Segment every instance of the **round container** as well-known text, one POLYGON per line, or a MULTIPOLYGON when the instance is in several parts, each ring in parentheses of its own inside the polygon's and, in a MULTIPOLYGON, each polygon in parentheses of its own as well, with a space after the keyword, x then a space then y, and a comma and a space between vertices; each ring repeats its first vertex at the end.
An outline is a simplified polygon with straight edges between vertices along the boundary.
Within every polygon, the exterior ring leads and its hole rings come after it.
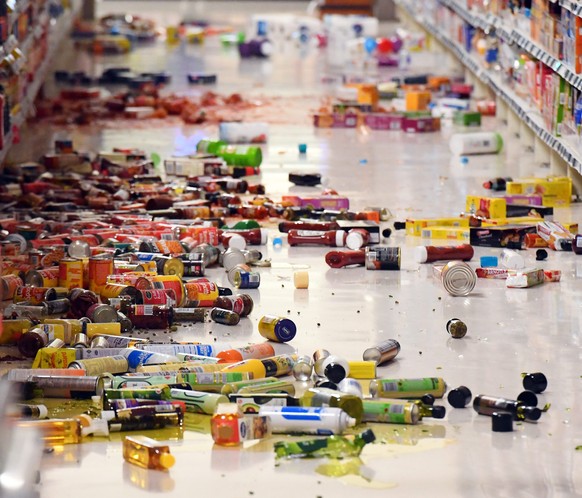
POLYGON ((26 273, 25 278, 25 284, 37 287, 54 287, 58 286, 59 274, 59 267, 52 267, 39 270, 32 270, 26 273))
POLYGON ((177 300, 173 289, 152 289, 150 290, 143 290, 139 291, 141 295, 141 299, 140 304, 148 305, 151 304, 167 305, 172 306, 176 304, 177 300))
POLYGON ((85 376, 95 376, 102 375, 107 373, 112 374, 119 374, 127 372, 129 368, 127 359, 126 357, 119 355, 99 358, 93 358, 71 362, 68 367, 72 369, 80 369, 85 370, 85 376))
POLYGON ((232 268, 228 273, 228 277, 229 281, 235 288, 248 289, 258 288, 260 285, 260 273, 253 271, 247 264, 240 264, 232 268))
POLYGON ((103 348, 107 348, 109 347, 109 343, 107 339, 105 337, 97 336, 92 339, 90 344, 90 348, 92 349, 103 348))
POLYGON ((186 294, 184 286, 182 279, 179 275, 159 275, 151 278, 151 280, 154 284, 159 283, 165 289, 169 290, 173 290, 175 297, 176 306, 180 307, 184 305, 186 294))
POLYGON ((214 303, 219 296, 219 291, 217 286, 214 282, 210 282, 206 280, 196 280, 184 284, 187 305, 191 307, 209 307, 214 305, 214 303))
POLYGON ((267 339, 277 342, 287 342, 293 339, 296 334, 296 326, 294 322, 287 318, 272 316, 263 316, 258 323, 258 329, 260 334, 267 339))
POLYGON ((59 276, 58 278, 59 286, 70 289, 75 288, 83 288, 83 280, 84 268, 82 260, 72 259, 62 259, 59 263, 59 276))
POLYGON ((467 331, 467 327, 465 323, 455 317, 447 322, 446 327, 447 332, 454 338, 462 338, 466 335, 467 331))
POLYGON ((458 388, 453 389, 449 392, 447 397, 449 404, 455 408, 463 408, 467 406, 471 402, 472 394, 468 387, 463 386, 459 386, 458 388))
POLYGON ((294 364, 292 372, 295 379, 299 381, 306 381, 310 380, 313 370, 313 364, 312 359, 308 356, 301 356, 294 364))
POLYGON ((184 267, 184 277, 203 277, 205 273, 204 265, 202 261, 183 261, 184 267))
POLYGON ((15 296, 16 290, 23 287, 23 282, 21 278, 16 275, 5 275, 0 278, 1 282, 1 292, 2 300, 12 300, 15 296))
POLYGON ((90 307, 87 312, 87 317, 94 323, 110 323, 117 322, 117 311, 113 307, 106 304, 95 304, 90 307))
POLYGON ((508 413, 504 413, 494 412, 492 415, 492 432, 513 432, 513 418, 512 414, 508 413))
POLYGON ((98 293, 102 287, 106 285, 108 276, 114 274, 114 266, 113 259, 108 257, 109 258, 90 258, 88 267, 89 283, 89 290, 98 293))
POLYGON ((244 310, 244 301, 242 297, 238 296, 219 296, 214 304, 215 307, 235 312, 236 314, 241 315, 244 310))
POLYGON ((366 269, 371 270, 391 270, 395 271, 400 270, 401 256, 401 251, 399 247, 367 246, 365 253, 366 269))
POLYGON ((71 345, 76 348, 89 348, 90 342, 89 344, 89 339, 86 334, 82 333, 79 333, 74 335, 72 341, 71 340, 71 345))
POLYGON ((469 264, 459 261, 451 261, 442 267, 441 275, 441 279, 443 286, 448 293, 453 296, 466 296, 473 290, 476 284, 477 280, 476 274, 469 264))
POLYGON ((240 315, 236 312, 219 308, 213 308, 210 314, 210 318, 215 322, 227 325, 237 325, 240 321, 240 315))
POLYGON ((533 373, 527 374, 523 377, 523 386, 525 390, 531 391, 535 393, 540 393, 544 391, 547 387, 548 383, 546 376, 540 372, 533 373))
POLYGON ((231 247, 222 254, 222 265, 227 272, 238 265, 242 265, 246 263, 246 259, 244 254, 241 250, 231 247))
POLYGON ((386 363, 396 357, 400 351, 401 348, 399 342, 393 339, 388 339, 371 348, 365 350, 362 357, 364 361, 375 361, 379 365, 386 363))

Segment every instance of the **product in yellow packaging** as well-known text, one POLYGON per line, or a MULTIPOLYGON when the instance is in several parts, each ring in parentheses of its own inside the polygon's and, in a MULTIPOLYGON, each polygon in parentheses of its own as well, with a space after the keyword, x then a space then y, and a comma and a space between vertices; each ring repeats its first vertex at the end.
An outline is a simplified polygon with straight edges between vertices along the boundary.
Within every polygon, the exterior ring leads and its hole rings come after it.
POLYGON ((31 368, 67 368, 70 364, 76 360, 76 348, 41 348, 37 353, 31 368))
POLYGON ((427 109, 431 101, 431 93, 424 91, 408 91, 405 96, 406 107, 406 111, 422 111, 427 109))
POLYGON ((467 213, 473 214, 479 217, 491 219, 500 218, 505 218, 507 213, 507 207, 506 200, 502 198, 471 196, 467 196, 465 209, 467 213))
POLYGON ((574 235, 577 235, 579 232, 579 227, 578 223, 572 222, 568 222, 570 223, 562 223, 560 224, 568 230, 568 231, 574 235))
POLYGON ((423 228, 421 234, 422 238, 449 240, 468 241, 470 237, 470 231, 469 227, 458 227, 436 226, 423 228))
POLYGON ((549 177, 547 178, 528 178, 507 182, 506 187, 507 194, 537 194, 542 196, 542 200, 543 206, 555 207, 558 206, 567 206, 571 203, 572 191, 572 182, 570 178, 566 177, 549 177))
POLYGON ((480 226, 485 227, 495 226, 518 225, 530 225, 538 222, 543 221, 543 218, 527 216, 522 217, 500 218, 482 220, 480 226))
POLYGON ((417 236, 421 236, 424 228, 437 226, 444 227, 469 227, 470 218, 455 217, 457 218, 445 218, 423 219, 407 219, 405 227, 407 235, 417 236))

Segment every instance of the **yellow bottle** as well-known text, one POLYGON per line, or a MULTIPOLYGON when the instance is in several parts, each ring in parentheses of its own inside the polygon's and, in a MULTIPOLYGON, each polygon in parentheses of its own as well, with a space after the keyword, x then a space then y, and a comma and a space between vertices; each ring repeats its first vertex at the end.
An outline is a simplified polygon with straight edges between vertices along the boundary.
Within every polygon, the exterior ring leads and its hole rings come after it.
POLYGON ((68 444, 76 444, 81 442, 82 436, 82 425, 80 420, 76 419, 49 419, 45 420, 35 420, 19 421, 17 426, 26 427, 31 427, 37 429, 41 434, 45 445, 50 446, 58 446, 68 444))
POLYGON ((226 372, 243 372, 252 373, 254 379, 265 378, 267 371, 265 366, 261 360, 255 359, 248 359, 240 362, 229 365, 225 367, 224 364, 217 365, 222 367, 221 371, 226 372))
POLYGON ((175 458, 170 453, 169 447, 158 442, 150 438, 143 436, 126 436, 123 441, 123 457, 128 462, 144 468, 158 470, 166 471, 175 464, 175 458))

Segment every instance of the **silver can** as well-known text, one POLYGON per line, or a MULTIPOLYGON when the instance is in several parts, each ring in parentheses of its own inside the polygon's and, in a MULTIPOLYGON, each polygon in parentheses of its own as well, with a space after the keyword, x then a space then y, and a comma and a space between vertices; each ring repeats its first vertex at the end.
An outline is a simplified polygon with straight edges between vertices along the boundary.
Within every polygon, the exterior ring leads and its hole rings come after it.
POLYGON ((461 261, 451 261, 443 265, 435 265, 433 269, 436 275, 440 277, 443 286, 448 293, 453 296, 467 296, 474 288, 477 281, 477 275, 470 265, 461 261))
POLYGON ((70 363, 68 368, 85 370, 85 376, 96 376, 108 373, 113 374, 117 374, 126 373, 128 370, 128 361, 124 356, 118 355, 100 358, 93 358, 75 361, 70 363))

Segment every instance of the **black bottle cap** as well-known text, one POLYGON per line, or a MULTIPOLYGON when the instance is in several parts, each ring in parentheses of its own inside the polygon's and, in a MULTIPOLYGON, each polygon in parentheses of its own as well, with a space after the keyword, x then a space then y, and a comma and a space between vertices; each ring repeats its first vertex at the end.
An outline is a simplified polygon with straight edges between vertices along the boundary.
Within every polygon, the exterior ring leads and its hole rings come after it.
POLYGON ((434 395, 430 394, 424 394, 420 399, 423 404, 432 406, 435 403, 435 399, 434 395))
POLYGON ((572 251, 572 240, 568 240, 564 239, 558 242, 561 248, 561 250, 566 251, 572 251))
POLYGON ((523 385, 524 389, 531 391, 535 393, 540 393, 544 391, 547 387, 548 382, 546 376, 540 372, 528 374, 523 378, 523 385))
POLYGON ((219 296, 228 296, 233 295, 233 293, 232 289, 225 287, 218 287, 219 296))
POLYGON ((449 392, 447 397, 449 404, 455 408, 464 408, 470 403, 472 395, 471 391, 465 386, 459 386, 458 388, 454 389, 449 392))
POLYGON ((530 406, 526 406, 523 410, 523 413, 526 419, 530 421, 538 421, 542 414, 542 412, 539 408, 530 406))
POLYGON ((517 401, 521 401, 525 406, 530 407, 536 407, 538 403, 538 399, 534 392, 532 391, 527 390, 520 393, 517 398, 517 401))
POLYGON ((441 419, 445 418, 446 412, 446 407, 441 405, 437 405, 432 407, 432 415, 431 413, 432 418, 441 419))
POLYGON ((360 434, 361 439, 366 443, 370 443, 376 440, 376 437, 374 433, 371 429, 366 430, 360 434))
POLYGON ((331 363, 327 365, 324 371, 324 375, 331 381, 337 384, 346 378, 347 373, 345 369, 342 365, 335 363, 331 363))
POLYGON ((538 261, 542 261, 548 258, 548 252, 544 249, 538 249, 536 252, 536 260, 538 261))
POLYGON ((393 225, 395 230, 402 230, 406 228, 406 223, 404 222, 394 222, 394 224, 393 225))
POLYGON ((337 384, 328 380, 323 380, 315 382, 315 387, 320 388, 325 388, 335 390, 339 390, 337 384))
POLYGON ((492 415, 492 431, 497 432, 509 432, 513 431, 513 416, 509 413, 502 413, 494 412, 492 415))
POLYGON ((385 228, 382 232, 383 237, 388 238, 391 236, 392 230, 389 228, 385 228))

